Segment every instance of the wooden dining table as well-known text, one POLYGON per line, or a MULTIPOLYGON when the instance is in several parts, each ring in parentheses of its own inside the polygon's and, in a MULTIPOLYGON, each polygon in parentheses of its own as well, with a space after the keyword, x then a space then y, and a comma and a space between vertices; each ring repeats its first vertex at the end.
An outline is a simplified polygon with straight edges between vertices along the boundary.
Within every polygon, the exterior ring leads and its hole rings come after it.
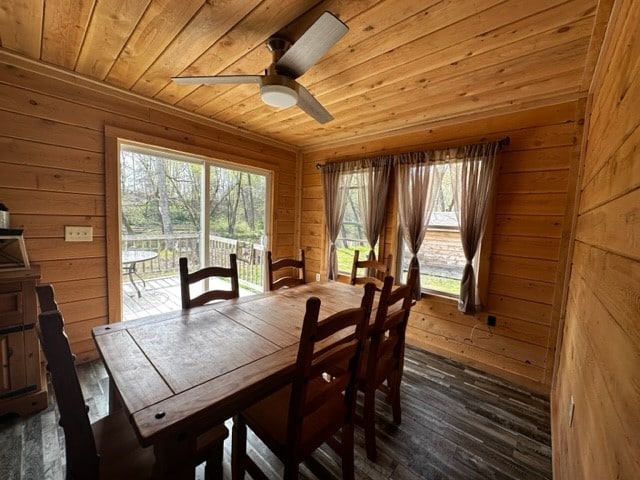
POLYGON ((292 288, 248 296, 189 309, 96 327, 92 331, 99 352, 109 373, 112 390, 128 413, 132 425, 143 447, 153 445, 156 458, 156 472, 169 478, 192 478, 193 470, 177 470, 182 454, 181 439, 204 427, 218 424, 290 382, 293 376, 299 338, 308 297, 316 296, 321 300, 320 319, 346 308, 359 307, 364 288, 337 282, 316 282, 292 288))

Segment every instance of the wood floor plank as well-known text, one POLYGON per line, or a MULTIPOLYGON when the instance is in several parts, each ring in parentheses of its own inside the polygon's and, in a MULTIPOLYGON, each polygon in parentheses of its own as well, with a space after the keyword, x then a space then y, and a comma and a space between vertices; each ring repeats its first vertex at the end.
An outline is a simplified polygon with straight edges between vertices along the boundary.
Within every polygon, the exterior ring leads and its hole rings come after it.
MULTIPOLYGON (((355 446, 356 478, 368 480, 416 480, 420 479, 441 480, 535 480, 552 479, 551 464, 549 402, 547 398, 529 392, 508 382, 442 357, 411 347, 407 347, 402 388, 402 423, 398 426, 391 422, 391 409, 379 391, 376 406, 378 458, 376 464, 367 460, 364 448, 364 432, 358 427, 355 432, 355 446)), ((0 417, 0 479, 5 480, 28 480, 35 479, 62 480, 64 476, 64 436, 60 427, 54 398, 51 394, 50 406, 40 413, 24 418, 0 417)), ((106 371, 99 360, 77 366, 92 422, 106 414, 108 407, 108 379, 106 371)), ((341 478, 340 461, 326 444, 316 451, 311 459, 300 467, 300 479, 341 478)), ((259 465, 272 477, 282 476, 282 466, 271 452, 249 431, 249 452, 259 465)), ((231 438, 225 441, 224 479, 231 478, 230 466, 231 438)), ((204 479, 204 466, 198 466, 196 478, 204 479)), ((359 398, 358 409, 362 409, 362 398, 359 398)))

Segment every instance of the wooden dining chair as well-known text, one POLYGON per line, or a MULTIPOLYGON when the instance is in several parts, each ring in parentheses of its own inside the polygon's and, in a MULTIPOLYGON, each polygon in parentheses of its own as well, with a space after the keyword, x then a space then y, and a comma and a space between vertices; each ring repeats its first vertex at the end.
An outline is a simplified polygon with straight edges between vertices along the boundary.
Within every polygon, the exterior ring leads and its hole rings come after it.
POLYGON ((239 296, 239 286, 236 254, 230 254, 230 267, 210 266, 189 273, 187 258, 181 257, 179 260, 181 291, 182 308, 186 309, 203 305, 211 301, 238 298, 239 296), (191 298, 190 289, 190 285, 208 278, 226 278, 230 280, 231 284, 231 290, 216 289, 210 290, 191 298))
POLYGON ((326 442, 342 457, 342 479, 354 479, 354 451, 353 420, 355 405, 355 384, 359 358, 371 308, 375 287, 371 284, 366 286, 360 307, 339 312, 319 321, 320 299, 313 297, 308 300, 300 338, 293 382, 238 414, 234 418, 232 446, 232 478, 243 479, 247 470, 254 479, 267 478, 254 461, 246 454, 246 425, 284 462, 284 479, 298 479, 299 464, 321 445, 326 442), (341 373, 331 378, 324 374, 337 364, 345 366, 341 373), (340 441, 335 440, 333 436, 340 431, 340 441))
POLYGON ((350 283, 356 285, 370 283, 374 283, 377 290, 381 290, 383 283, 383 279, 390 274, 392 259, 392 254, 388 255, 385 261, 359 260, 359 250, 355 250, 352 267, 350 283), (359 270, 365 268, 365 272, 363 276, 358 276, 359 270))
MULTIPOLYGON (((64 429, 66 458, 66 479, 151 479, 155 461, 153 447, 142 448, 124 410, 120 409, 91 424, 74 363, 75 357, 72 353, 64 327, 63 317, 56 307, 52 285, 39 285, 36 289, 41 307, 37 328, 42 350, 45 356, 60 416, 60 424, 64 429)), ((203 430, 193 441, 196 449, 191 457, 184 460, 194 467, 206 460, 205 479, 222 478, 223 441, 228 435, 228 430, 223 425, 203 430)))
POLYGON ((280 288, 297 286, 305 283, 305 257, 304 250, 300 248, 300 259, 298 260, 291 258, 284 258, 273 261, 271 251, 267 251, 269 289, 271 291, 276 290, 280 288), (290 273, 295 269, 295 275, 280 276, 274 280, 274 272, 286 270, 290 273))
POLYGON ((412 291, 417 275, 417 270, 412 270, 406 284, 393 288, 394 280, 392 276, 385 276, 374 322, 369 330, 358 377, 358 390, 364 392, 364 406, 362 420, 365 432, 365 441, 367 456, 372 461, 376 460, 375 415, 375 400, 376 390, 382 390, 387 396, 387 400, 391 405, 394 424, 401 424, 400 386, 403 372, 405 345, 405 334, 412 303, 412 291))

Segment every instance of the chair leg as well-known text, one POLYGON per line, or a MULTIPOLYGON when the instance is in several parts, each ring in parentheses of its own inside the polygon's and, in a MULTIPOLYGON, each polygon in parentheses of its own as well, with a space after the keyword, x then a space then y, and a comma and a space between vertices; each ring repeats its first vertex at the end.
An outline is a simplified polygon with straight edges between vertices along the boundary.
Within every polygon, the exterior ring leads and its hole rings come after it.
POLYGON ((395 371, 390 377, 390 392, 393 420, 394 424, 399 425, 401 422, 401 413, 400 396, 400 392, 401 376, 395 371))
POLYGON ((342 426, 341 444, 342 448, 341 456, 342 468, 342 478, 346 480, 354 480, 355 476, 354 471, 354 428, 353 423, 342 426))
POLYGON ((284 462, 283 480, 297 480, 299 477, 299 464, 290 460, 284 462))
POLYGON ((246 449, 247 429, 245 419, 240 415, 236 415, 233 420, 232 435, 232 456, 231 461, 232 479, 235 480, 244 479, 245 475, 245 465, 246 449))
POLYGON ((217 445, 213 448, 210 457, 207 459, 205 467, 205 480, 218 480, 223 478, 223 466, 224 444, 224 440, 217 445))
POLYGON ((371 388, 366 388, 364 398, 363 420, 363 424, 365 432, 365 442, 367 457, 372 461, 376 460, 375 418, 375 389, 371 388))

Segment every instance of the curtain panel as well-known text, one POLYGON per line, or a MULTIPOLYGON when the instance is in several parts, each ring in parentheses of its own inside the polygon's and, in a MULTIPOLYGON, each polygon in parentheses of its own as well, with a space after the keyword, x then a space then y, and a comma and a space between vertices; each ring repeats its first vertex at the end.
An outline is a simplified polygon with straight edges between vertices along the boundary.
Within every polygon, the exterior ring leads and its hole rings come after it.
POLYGON ((407 278, 411 278, 411 271, 417 270, 416 281, 413 286, 413 298, 418 300, 421 296, 420 264, 418 254, 426 233, 435 200, 437 190, 436 186, 440 182, 438 170, 434 168, 434 160, 437 155, 433 152, 416 152, 396 156, 394 162, 396 181, 396 195, 398 203, 399 221, 403 239, 411 254, 407 278))
POLYGON ((328 252, 328 278, 331 280, 336 280, 338 268, 336 247, 335 243, 339 233, 343 221, 348 191, 351 180, 351 170, 347 163, 329 163, 321 167, 322 182, 323 184, 325 219, 329 241, 328 252))
POLYGON ((374 249, 380 237, 383 226, 383 222, 386 209, 387 198, 392 166, 392 159, 389 157, 381 157, 374 159, 364 159, 359 170, 353 174, 359 176, 358 203, 366 238, 371 248, 367 259, 375 261, 376 258, 374 249))
POLYGON ((477 275, 474 269, 474 262, 482 240, 488 219, 488 212, 492 201, 496 174, 496 157, 499 150, 499 142, 471 145, 458 148, 454 159, 449 160, 452 178, 454 207, 458 218, 462 246, 466 262, 463 272, 458 303, 458 310, 464 313, 472 314, 481 309, 477 287, 477 275))

